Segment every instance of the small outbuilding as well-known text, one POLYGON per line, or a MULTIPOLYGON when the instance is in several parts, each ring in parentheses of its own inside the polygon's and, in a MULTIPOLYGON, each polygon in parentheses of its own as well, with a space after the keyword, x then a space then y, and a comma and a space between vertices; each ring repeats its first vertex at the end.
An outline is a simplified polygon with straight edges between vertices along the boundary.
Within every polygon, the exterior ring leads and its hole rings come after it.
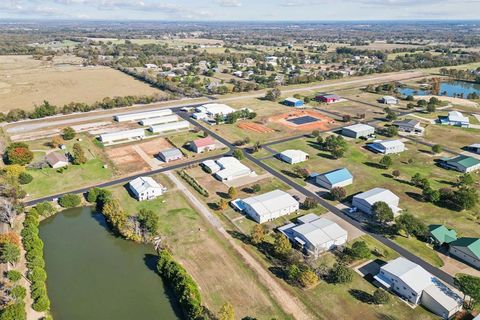
POLYGON ((197 153, 201 153, 207 151, 211 151, 216 149, 216 145, 215 140, 210 137, 206 137, 204 138, 196 139, 190 143, 190 147, 193 152, 197 153))
POLYGON ((300 163, 305 161, 309 159, 309 154, 301 150, 294 150, 290 149, 282 152, 278 154, 278 156, 281 160, 290 164, 295 164, 300 163))
POLYGON ((353 138, 367 138, 375 134, 375 128, 371 126, 364 124, 355 124, 353 125, 342 128, 342 135, 353 138))
POLYGON ((152 200, 165 193, 167 189, 163 186, 156 182, 153 178, 149 177, 139 177, 131 181, 130 181, 128 186, 130 190, 137 200, 141 201, 146 200, 152 200))
POLYGON ((405 151, 405 145, 402 141, 398 140, 378 140, 368 144, 367 145, 368 148, 375 152, 385 154, 394 154, 399 153, 405 151))
POLYGON ((347 168, 336 169, 325 173, 320 174, 315 177, 317 184, 327 189, 332 189, 336 187, 343 187, 349 185, 353 183, 353 176, 347 168))
POLYGON ((389 190, 387 189, 377 187, 365 192, 355 195, 352 200, 352 206, 358 208, 359 210, 368 214, 373 214, 372 210, 375 203, 380 202, 385 202, 392 210, 394 214, 397 214, 402 210, 398 207, 399 203, 399 197, 389 190))
POLYGON ((304 105, 304 101, 302 100, 291 97, 284 99, 282 103, 287 106, 292 107, 303 107, 304 105))
POLYGON ((158 155, 160 159, 167 163, 173 161, 178 160, 183 158, 183 153, 177 148, 169 148, 171 149, 164 150, 160 152, 159 153, 158 155))
POLYGON ((385 104, 393 105, 398 104, 398 99, 392 96, 384 96, 378 100, 380 101, 378 102, 385 104))
POLYGON ((59 168, 68 166, 69 163, 68 158, 65 154, 57 152, 52 152, 48 154, 45 157, 46 162, 53 168, 59 168))

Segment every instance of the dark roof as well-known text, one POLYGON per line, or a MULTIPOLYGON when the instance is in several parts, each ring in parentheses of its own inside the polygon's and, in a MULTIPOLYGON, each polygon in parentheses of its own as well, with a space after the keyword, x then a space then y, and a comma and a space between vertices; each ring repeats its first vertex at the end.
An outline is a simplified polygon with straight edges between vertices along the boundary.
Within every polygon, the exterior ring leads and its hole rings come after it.
POLYGON ((450 246, 465 247, 469 249, 479 260, 480 258, 480 238, 464 237, 462 237, 450 243, 450 246))
POLYGON ((404 125, 415 126, 419 124, 420 122, 418 120, 410 119, 405 119, 407 120, 402 120, 396 121, 395 120, 394 125, 404 125))

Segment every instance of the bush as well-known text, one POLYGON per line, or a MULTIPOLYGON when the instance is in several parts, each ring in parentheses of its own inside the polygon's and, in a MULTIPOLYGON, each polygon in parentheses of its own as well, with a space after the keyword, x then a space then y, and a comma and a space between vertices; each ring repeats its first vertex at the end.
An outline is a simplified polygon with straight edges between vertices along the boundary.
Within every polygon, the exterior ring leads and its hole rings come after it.
POLYGON ((375 304, 379 305, 383 304, 387 304, 389 302, 390 298, 389 294, 384 290, 380 288, 377 288, 373 294, 373 299, 372 299, 375 304))
POLYGON ((337 201, 340 201, 345 198, 347 193, 346 192, 345 188, 341 187, 335 187, 330 190, 330 193, 333 199, 337 201))
POLYGON ((18 286, 14 286, 10 291, 10 295, 16 300, 18 300, 22 301, 26 296, 26 290, 23 286, 17 285, 18 286))
POLYGON ((371 256, 371 252, 367 244, 363 241, 355 241, 352 245, 348 252, 350 256, 356 259, 366 259, 370 257, 371 256))
POLYGON ((331 271, 330 274, 331 279, 333 283, 339 284, 350 283, 353 279, 353 271, 347 267, 343 265, 339 264, 336 264, 331 271))
POLYGON ((65 127, 62 132, 62 136, 64 140, 71 140, 75 137, 76 133, 74 129, 70 127, 65 127))
POLYGON ((11 281, 16 282, 20 280, 22 276, 20 272, 15 270, 10 270, 6 272, 7 279, 9 279, 11 281))
POLYGON ((75 194, 67 194, 63 196, 58 200, 59 205, 64 208, 70 208, 77 207, 81 202, 81 197, 75 194))
POLYGON ((35 208, 36 209, 38 214, 42 216, 48 216, 52 215, 55 211, 55 209, 51 203, 52 202, 45 201, 36 205, 35 208))
POLYGON ((5 307, 0 313, 0 320, 26 320, 25 303, 23 302, 15 302, 17 303, 10 304, 5 307))
POLYGON ((32 307, 35 311, 40 312, 42 312, 48 310, 50 307, 50 302, 47 296, 46 295, 42 295, 36 299, 32 305, 32 307))
POLYGON ((19 183, 23 185, 27 184, 33 181, 33 176, 26 172, 21 172, 18 178, 19 183))

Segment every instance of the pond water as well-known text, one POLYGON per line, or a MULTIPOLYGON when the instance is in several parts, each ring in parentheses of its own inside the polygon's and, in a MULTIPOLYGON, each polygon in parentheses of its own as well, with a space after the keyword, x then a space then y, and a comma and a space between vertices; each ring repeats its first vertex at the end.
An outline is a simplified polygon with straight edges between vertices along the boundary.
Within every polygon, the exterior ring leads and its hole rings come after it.
MULTIPOLYGON (((453 81, 449 82, 444 82, 440 84, 440 95, 444 95, 452 97, 460 97, 467 98, 468 94, 472 93, 476 93, 480 96, 480 84, 462 81, 453 81)), ((410 88, 398 88, 400 94, 405 95, 429 95, 431 91, 425 90, 418 90, 410 88)))
POLYGON ((84 207, 66 210, 41 222, 40 235, 45 244, 44 252, 48 277, 47 282, 48 293, 51 300, 53 318, 59 320, 102 320, 111 319, 120 320, 153 319, 172 320, 181 319, 180 313, 170 294, 166 289, 160 276, 155 273, 156 261, 155 252, 151 246, 134 243, 117 237, 110 232, 102 215, 94 212, 91 208, 84 207))

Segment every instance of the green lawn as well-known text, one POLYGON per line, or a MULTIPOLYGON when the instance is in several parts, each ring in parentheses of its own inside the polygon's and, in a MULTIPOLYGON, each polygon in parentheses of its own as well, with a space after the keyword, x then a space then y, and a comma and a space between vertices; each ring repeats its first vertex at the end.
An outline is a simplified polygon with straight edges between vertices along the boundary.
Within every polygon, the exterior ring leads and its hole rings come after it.
POLYGON ((437 267, 442 267, 444 264, 440 257, 437 254, 435 250, 434 250, 424 242, 420 241, 413 237, 407 238, 400 236, 394 238, 395 242, 409 251, 420 257, 431 264, 437 267))

